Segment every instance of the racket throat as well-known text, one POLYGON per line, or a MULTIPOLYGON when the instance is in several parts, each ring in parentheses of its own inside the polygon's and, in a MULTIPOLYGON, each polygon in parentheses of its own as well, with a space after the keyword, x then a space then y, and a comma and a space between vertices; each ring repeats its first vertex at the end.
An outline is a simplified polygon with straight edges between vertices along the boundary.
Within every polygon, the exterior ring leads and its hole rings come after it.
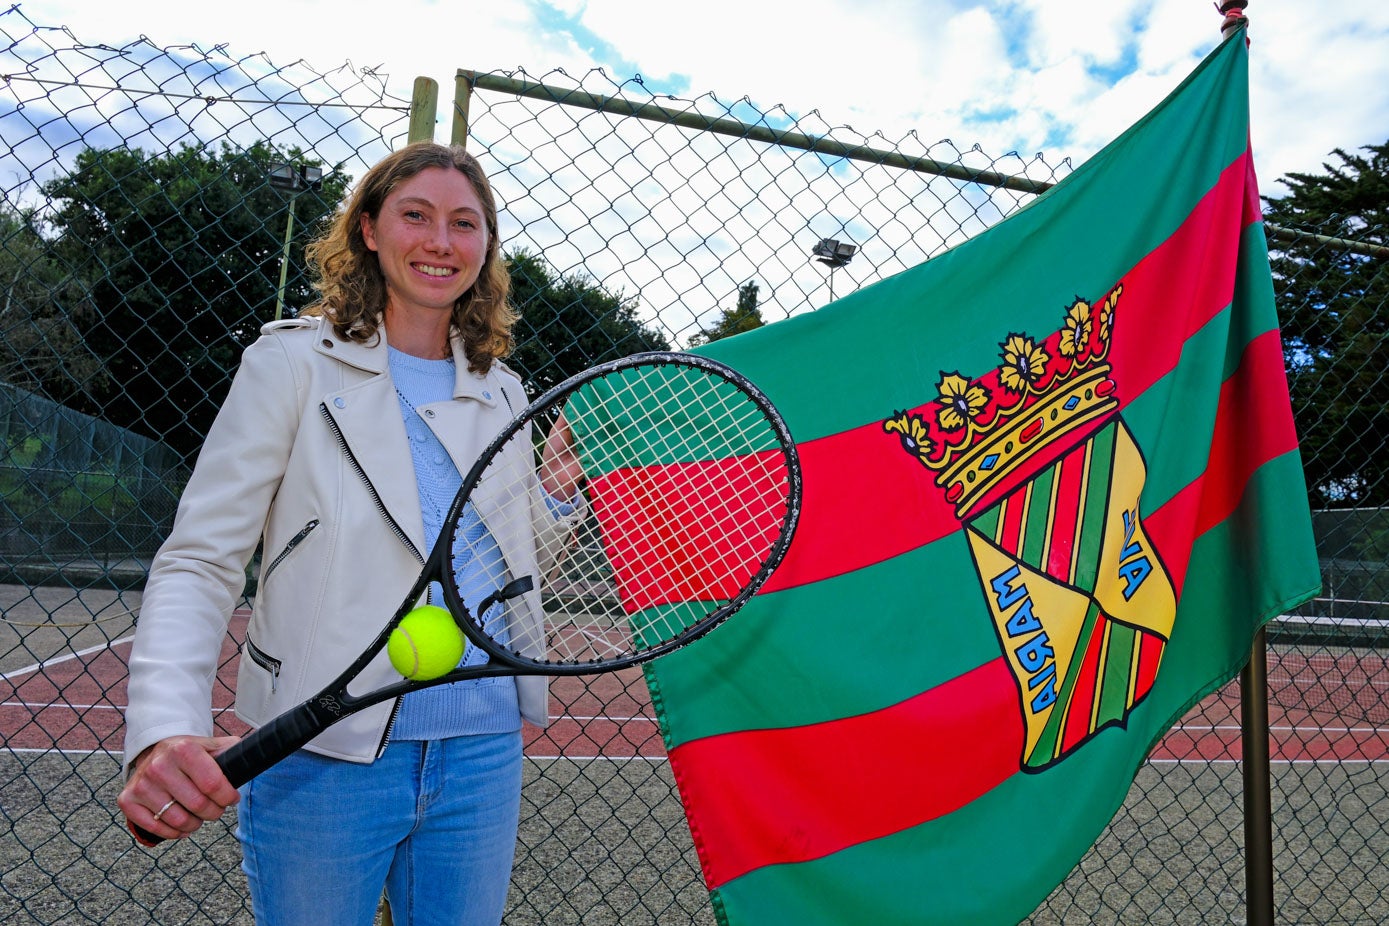
POLYGON ((513 580, 489 595, 478 605, 477 612, 479 616, 486 614, 496 603, 506 601, 534 590, 534 581, 532 576, 524 576, 513 580))

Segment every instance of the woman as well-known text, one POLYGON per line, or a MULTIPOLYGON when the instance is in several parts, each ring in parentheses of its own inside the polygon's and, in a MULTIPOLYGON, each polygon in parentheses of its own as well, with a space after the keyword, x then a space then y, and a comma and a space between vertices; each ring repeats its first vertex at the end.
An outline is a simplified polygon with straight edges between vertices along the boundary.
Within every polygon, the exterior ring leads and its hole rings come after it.
MULTIPOLYGON (((258 542, 263 564, 237 680, 236 713, 259 727, 324 687, 371 641, 415 579, 461 477, 486 445, 527 403, 520 380, 499 361, 511 348, 509 282, 498 243, 495 200, 479 164, 461 149, 420 142, 391 155, 366 174, 327 235, 308 249, 322 298, 297 319, 269 324, 246 353, 180 503, 172 531, 152 565, 131 660, 126 745, 127 781, 118 803, 130 822, 166 839, 186 836, 239 801, 237 830, 258 924, 370 923, 384 883, 396 923, 499 923, 504 905, 519 813, 522 720, 548 722, 544 679, 479 679, 416 692, 350 716, 236 793, 212 758, 235 739, 211 736, 210 698, 221 642, 258 542)), ((581 513, 568 503, 581 473, 562 427, 548 437, 541 473, 550 513, 538 530, 569 531, 581 513)), ((360 682, 364 691, 399 678, 379 659, 360 682)), ((502 559, 495 546, 476 557, 502 559)))

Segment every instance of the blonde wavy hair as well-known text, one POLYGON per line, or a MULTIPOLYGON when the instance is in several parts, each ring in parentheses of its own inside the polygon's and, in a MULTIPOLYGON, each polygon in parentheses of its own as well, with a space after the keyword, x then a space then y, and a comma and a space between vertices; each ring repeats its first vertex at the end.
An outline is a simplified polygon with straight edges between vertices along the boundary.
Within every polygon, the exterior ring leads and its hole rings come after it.
POLYGON ((460 146, 446 146, 431 142, 416 142, 384 158, 366 173, 345 205, 339 209, 326 233, 308 246, 305 256, 315 276, 319 299, 298 314, 322 316, 331 322, 339 337, 364 343, 377 337, 383 321, 387 298, 386 282, 375 253, 368 248, 361 232, 361 216, 376 219, 386 199, 395 188, 427 168, 456 169, 470 181, 484 209, 488 237, 487 252, 476 283, 454 304, 452 326, 462 341, 471 371, 484 374, 496 359, 507 356, 513 348, 512 327, 518 317, 509 304, 510 279, 499 245, 496 202, 489 182, 477 160, 460 146))

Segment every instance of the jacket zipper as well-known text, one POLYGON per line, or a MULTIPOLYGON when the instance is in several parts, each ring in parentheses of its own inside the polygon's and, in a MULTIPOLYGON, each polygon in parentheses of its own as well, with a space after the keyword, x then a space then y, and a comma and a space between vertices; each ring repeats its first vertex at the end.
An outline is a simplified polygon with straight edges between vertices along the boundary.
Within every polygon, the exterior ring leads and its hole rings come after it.
MULTIPOLYGON (((303 542, 320 523, 320 519, 311 519, 285 546, 281 551, 262 571, 258 579, 258 583, 264 583, 269 576, 299 544, 303 542)), ((246 640, 246 651, 251 660, 270 674, 272 694, 276 692, 283 662, 266 654, 256 646, 253 640, 248 636, 246 640)))
MULTIPOLYGON (((366 487, 378 512, 394 534, 419 562, 423 566, 426 560, 387 510, 374 486, 356 458, 331 413, 326 403, 320 403, 320 412, 334 436, 346 459, 366 487)), ((389 742, 400 709, 401 699, 397 696, 376 752, 377 759, 383 754, 389 742)))
POLYGON ((374 486, 355 457, 325 403, 320 404, 321 414, 332 431, 341 450, 354 470, 366 487, 378 512, 387 523, 392 532, 407 548, 423 567, 425 560, 423 556, 389 513, 374 486))
POLYGON ((247 655, 259 666, 268 672, 271 677, 272 695, 276 690, 282 665, 281 661, 266 654, 257 647, 248 635, 245 642, 247 655))
POLYGON ((281 551, 262 571, 258 581, 263 583, 269 576, 285 559, 320 523, 320 519, 312 519, 292 538, 281 551))

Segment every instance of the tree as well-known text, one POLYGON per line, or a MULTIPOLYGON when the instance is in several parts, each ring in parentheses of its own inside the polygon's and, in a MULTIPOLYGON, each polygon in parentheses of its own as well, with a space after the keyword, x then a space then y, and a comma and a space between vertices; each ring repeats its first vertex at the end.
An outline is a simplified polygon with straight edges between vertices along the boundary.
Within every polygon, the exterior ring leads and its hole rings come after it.
POLYGON ((582 274, 563 275, 552 272, 541 257, 522 248, 505 256, 512 279, 512 302, 521 315, 514 331, 517 347, 508 364, 517 370, 528 390, 535 394, 592 365, 643 351, 670 349, 669 341, 658 331, 640 322, 637 300, 610 293, 582 274))
POLYGON ((79 275, 92 279, 93 321, 85 330, 88 346, 100 358, 109 380, 88 389, 89 411, 115 423, 168 442, 187 455, 195 454, 225 393, 242 349, 256 337, 260 325, 274 316, 287 211, 292 202, 297 233, 286 288, 287 306, 305 305, 313 296, 303 271, 303 245, 317 222, 334 209, 347 188, 348 178, 338 170, 326 172, 320 188, 293 196, 268 184, 269 165, 281 160, 318 166, 297 150, 279 154, 263 141, 241 151, 224 144, 219 151, 193 146, 162 154, 148 154, 138 149, 87 149, 78 154, 71 172, 41 187, 56 207, 50 224, 56 236, 52 251, 79 275))
POLYGON ((89 284, 54 255, 51 244, 38 233, 33 213, 0 207, 0 318, 0 381, 62 402, 103 384, 106 378, 99 358, 89 349, 82 332, 95 315, 89 284))
POLYGON ((696 346, 745 332, 763 326, 765 322, 758 308, 759 287, 755 281, 749 281, 740 287, 736 308, 732 310, 723 310, 718 320, 712 328, 702 329, 690 338, 690 346, 696 346))
POLYGON ((1265 219, 1273 225, 1313 234, 1273 233, 1272 260, 1290 389, 1313 507, 1389 506, 1389 464, 1382 441, 1389 428, 1389 258, 1389 147, 1389 143, 1362 148, 1365 156, 1335 149, 1336 163, 1323 163, 1324 173, 1291 173, 1282 180, 1291 192, 1281 198, 1265 197, 1265 219), (1313 235, 1350 239, 1369 247, 1355 250, 1313 235))

